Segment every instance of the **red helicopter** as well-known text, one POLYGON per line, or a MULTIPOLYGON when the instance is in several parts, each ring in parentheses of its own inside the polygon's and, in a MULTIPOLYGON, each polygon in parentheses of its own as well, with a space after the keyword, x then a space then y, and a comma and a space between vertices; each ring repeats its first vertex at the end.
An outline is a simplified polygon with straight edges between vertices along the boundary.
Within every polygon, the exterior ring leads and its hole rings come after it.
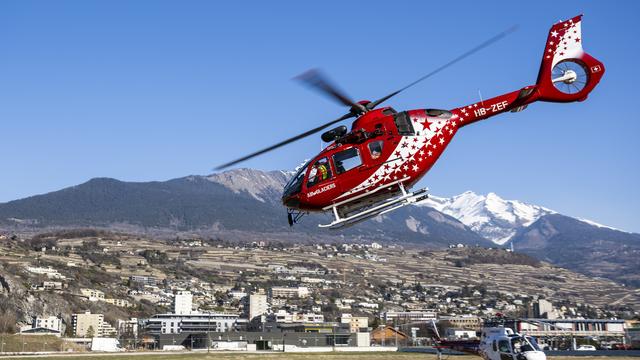
POLYGON ((450 110, 422 109, 398 112, 390 107, 375 108, 381 103, 507 35, 513 28, 502 32, 410 84, 377 100, 355 102, 334 87, 317 70, 311 70, 297 78, 350 107, 350 111, 337 119, 274 145, 218 167, 220 169, 233 165, 323 130, 332 125, 349 118, 355 117, 350 131, 343 125, 324 132, 321 138, 331 144, 300 168, 284 188, 282 202, 288 210, 288 221, 291 226, 308 212, 332 212, 334 220, 319 227, 336 228, 344 227, 425 199, 427 189, 409 191, 431 168, 460 128, 506 111, 519 112, 535 101, 560 102, 583 101, 599 82, 605 71, 602 63, 582 50, 581 15, 568 20, 559 22, 552 26, 549 32, 536 84, 492 98, 450 110))

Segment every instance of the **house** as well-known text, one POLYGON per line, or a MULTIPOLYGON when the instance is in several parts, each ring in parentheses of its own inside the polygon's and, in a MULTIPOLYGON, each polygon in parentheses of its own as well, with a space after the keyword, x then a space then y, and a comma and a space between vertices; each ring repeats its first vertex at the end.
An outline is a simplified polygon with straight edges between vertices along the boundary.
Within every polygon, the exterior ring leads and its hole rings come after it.
POLYGON ((382 346, 389 346, 395 344, 405 344, 409 338, 407 334, 390 326, 382 326, 373 330, 370 334, 371 343, 382 346))
POLYGON ((157 280, 155 277, 142 275, 133 275, 129 277, 129 283, 132 284, 138 284, 143 285, 156 286, 157 282, 157 280))
POLYGON ((65 279, 65 276, 59 273, 59 271, 49 266, 49 267, 45 268, 41 267, 27 267, 26 270, 32 273, 42 275, 46 275, 48 278, 53 279, 65 279))
POLYGON ((438 313, 433 309, 420 309, 422 310, 400 311, 387 311, 381 314, 385 322, 405 323, 416 322, 429 322, 436 319, 438 313))
POLYGON ((368 317, 358 317, 351 314, 342 313, 340 319, 341 324, 349 324, 350 332, 353 333, 367 331, 369 323, 368 321, 368 317))
POLYGON ((139 327, 139 322, 137 318, 131 318, 128 320, 117 320, 116 326, 117 328, 118 334, 131 336, 137 339, 139 327))
POLYGON ((303 286, 296 287, 271 287, 271 296, 274 298, 303 298, 308 297, 310 292, 308 288, 303 286))
POLYGON ((103 300, 107 303, 120 307, 132 307, 133 305, 131 302, 125 299, 115 298, 107 298, 103 300))
POLYGON ((59 281, 43 281, 41 285, 35 285, 35 284, 31 286, 31 289, 35 291, 59 290, 62 290, 66 285, 59 281))
POLYGON ((80 290, 82 296, 86 297, 90 301, 104 301, 105 297, 103 292, 102 291, 93 289, 84 288, 80 290))
POLYGON ((32 325, 24 327, 20 330, 20 334, 31 335, 53 335, 59 337, 63 334, 65 329, 65 325, 63 319, 59 316, 37 316, 32 318, 32 325))

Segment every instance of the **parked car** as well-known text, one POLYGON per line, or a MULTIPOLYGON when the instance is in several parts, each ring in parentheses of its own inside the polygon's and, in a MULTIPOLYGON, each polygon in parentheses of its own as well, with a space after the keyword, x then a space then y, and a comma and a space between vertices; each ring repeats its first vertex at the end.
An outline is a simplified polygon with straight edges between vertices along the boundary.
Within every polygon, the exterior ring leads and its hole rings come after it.
POLYGON ((591 345, 579 345, 576 350, 579 351, 594 351, 596 350, 595 346, 591 345))

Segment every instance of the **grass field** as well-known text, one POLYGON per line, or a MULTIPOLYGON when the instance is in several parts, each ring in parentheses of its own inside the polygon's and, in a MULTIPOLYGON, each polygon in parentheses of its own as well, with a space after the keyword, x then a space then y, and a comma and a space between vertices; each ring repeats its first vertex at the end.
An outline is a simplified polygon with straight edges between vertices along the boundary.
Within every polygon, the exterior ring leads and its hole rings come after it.
MULTIPOLYGON (((436 360, 437 356, 430 354, 387 352, 376 352, 372 353, 259 353, 166 353, 144 354, 125 354, 59 355, 50 356, 56 359, 85 360, 94 360, 98 357, 103 357, 109 360, 229 360, 233 359, 244 360, 256 360, 260 359, 277 360, 380 360, 387 359, 416 360, 436 360)), ((606 357, 588 356, 580 357, 549 357, 549 360, 602 360, 606 357)), ((481 357, 471 356, 451 356, 449 360, 481 360, 481 357)), ((637 357, 616 357, 612 360, 637 360, 637 357)), ((0 357, 2 359, 23 359, 28 356, 20 357, 0 357)))
POLYGON ((0 335, 0 349, 6 352, 19 352, 24 351, 28 352, 45 351, 60 351, 62 348, 62 341, 60 338, 53 336, 31 336, 9 335, 0 335))

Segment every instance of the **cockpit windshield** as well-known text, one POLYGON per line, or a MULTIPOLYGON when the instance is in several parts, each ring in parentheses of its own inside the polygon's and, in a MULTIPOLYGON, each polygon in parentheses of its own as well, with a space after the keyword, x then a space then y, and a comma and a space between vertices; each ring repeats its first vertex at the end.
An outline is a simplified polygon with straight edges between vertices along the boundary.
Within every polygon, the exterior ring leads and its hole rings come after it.
POLYGON ((526 339, 535 351, 542 351, 537 343, 536 339, 530 336, 526 336, 526 339))
POLYGON ((517 353, 532 351, 541 351, 535 339, 529 336, 516 336, 511 339, 511 346, 514 352, 517 353))
POLYGON ((301 191, 303 180, 309 163, 308 161, 302 166, 301 166, 294 176, 293 176, 285 186, 283 194, 283 198, 297 194, 301 191))

